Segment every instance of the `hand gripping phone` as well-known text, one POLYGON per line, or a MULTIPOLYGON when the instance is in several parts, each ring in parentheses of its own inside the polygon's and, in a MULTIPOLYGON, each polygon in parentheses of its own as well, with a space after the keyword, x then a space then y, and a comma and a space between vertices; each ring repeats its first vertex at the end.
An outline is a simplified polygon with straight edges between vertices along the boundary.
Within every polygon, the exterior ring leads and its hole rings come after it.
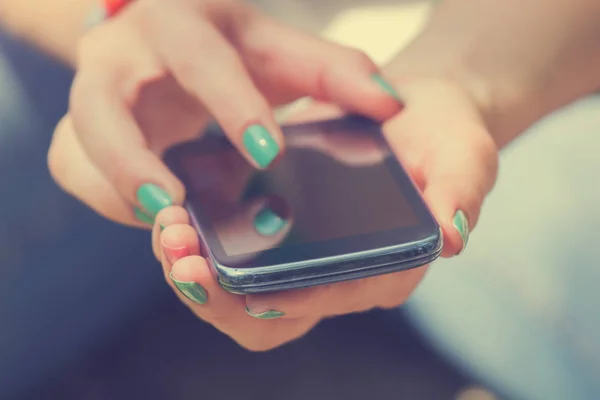
POLYGON ((287 150, 267 170, 258 170, 249 164, 219 131, 204 135, 196 141, 180 144, 167 151, 164 157, 166 163, 187 188, 186 207, 200 238, 202 250, 223 288, 233 293, 244 294, 278 291, 325 284, 406 270, 430 263, 440 255, 442 248, 441 230, 410 178, 385 141, 379 124, 363 117, 347 116, 337 119, 282 126, 287 150))

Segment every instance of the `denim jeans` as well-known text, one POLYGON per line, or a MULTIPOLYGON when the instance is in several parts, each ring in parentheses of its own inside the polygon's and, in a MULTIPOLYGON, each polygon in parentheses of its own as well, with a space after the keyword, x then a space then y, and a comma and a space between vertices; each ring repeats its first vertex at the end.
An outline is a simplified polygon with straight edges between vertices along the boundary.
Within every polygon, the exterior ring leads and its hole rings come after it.
POLYGON ((46 156, 53 128, 60 117, 66 112, 71 73, 28 47, 13 41, 0 31, 0 322, 0 399, 13 399, 26 388, 44 379, 49 379, 66 364, 94 348, 100 339, 104 340, 138 311, 171 294, 153 257, 147 233, 125 228, 104 220, 60 190, 51 180, 46 164, 46 156))

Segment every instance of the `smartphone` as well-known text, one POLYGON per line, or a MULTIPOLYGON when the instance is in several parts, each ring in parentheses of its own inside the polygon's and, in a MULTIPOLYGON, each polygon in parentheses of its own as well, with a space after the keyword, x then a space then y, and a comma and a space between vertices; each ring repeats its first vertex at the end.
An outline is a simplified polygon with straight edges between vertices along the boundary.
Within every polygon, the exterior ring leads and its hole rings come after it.
POLYGON ((208 133, 198 140, 177 145, 166 152, 164 158, 168 166, 184 184, 187 190, 186 207, 200 238, 202 250, 221 286, 232 293, 245 294, 277 291, 314 286, 406 270, 430 263, 440 255, 442 248, 441 230, 410 178, 385 141, 379 124, 363 117, 347 116, 343 118, 282 126, 287 149, 268 169, 260 171, 249 164, 219 131, 208 133))

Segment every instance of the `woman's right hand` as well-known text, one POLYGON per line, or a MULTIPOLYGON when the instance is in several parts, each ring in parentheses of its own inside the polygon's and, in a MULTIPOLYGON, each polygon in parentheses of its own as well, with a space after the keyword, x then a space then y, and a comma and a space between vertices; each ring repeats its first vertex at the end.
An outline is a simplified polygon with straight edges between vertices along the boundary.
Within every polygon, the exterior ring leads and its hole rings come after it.
POLYGON ((231 141, 254 167, 265 168, 284 150, 283 138, 272 113, 272 107, 306 96, 337 104, 345 109, 382 120, 392 116, 400 109, 399 103, 372 79, 378 68, 362 53, 330 43, 282 25, 245 4, 229 0, 136 0, 113 19, 89 31, 81 41, 69 112, 57 127, 49 154, 49 165, 55 180, 67 191, 106 217, 122 223, 149 227, 159 210, 171 204, 181 204, 185 196, 183 186, 161 161, 160 154, 173 144, 195 138, 212 118, 217 121, 231 141))

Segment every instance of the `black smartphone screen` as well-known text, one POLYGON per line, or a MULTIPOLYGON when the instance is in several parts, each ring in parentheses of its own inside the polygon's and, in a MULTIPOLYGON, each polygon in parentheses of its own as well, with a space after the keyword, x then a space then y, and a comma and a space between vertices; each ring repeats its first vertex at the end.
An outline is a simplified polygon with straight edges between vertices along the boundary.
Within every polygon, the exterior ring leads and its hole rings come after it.
POLYGON ((387 145, 377 123, 357 117, 283 127, 287 150, 266 170, 260 171, 251 166, 229 143, 222 135, 212 135, 182 147, 168 158, 171 166, 187 187, 187 205, 197 222, 210 249, 222 263, 237 267, 249 267, 300 261, 304 258, 329 257, 351 252, 366 251, 420 239, 433 231, 435 224, 409 179, 387 145))

